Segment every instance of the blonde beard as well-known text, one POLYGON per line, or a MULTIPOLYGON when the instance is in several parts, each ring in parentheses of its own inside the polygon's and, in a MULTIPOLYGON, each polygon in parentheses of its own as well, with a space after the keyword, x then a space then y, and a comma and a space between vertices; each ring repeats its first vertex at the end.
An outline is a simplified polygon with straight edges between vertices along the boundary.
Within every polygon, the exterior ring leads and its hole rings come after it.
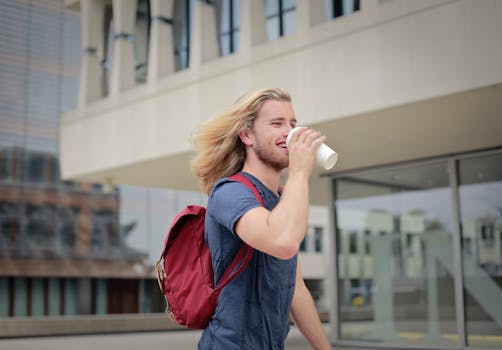
POLYGON ((259 142, 255 145, 254 150, 256 156, 261 162, 277 171, 281 171, 289 166, 289 159, 283 160, 282 157, 277 156, 273 151, 265 151, 259 142))

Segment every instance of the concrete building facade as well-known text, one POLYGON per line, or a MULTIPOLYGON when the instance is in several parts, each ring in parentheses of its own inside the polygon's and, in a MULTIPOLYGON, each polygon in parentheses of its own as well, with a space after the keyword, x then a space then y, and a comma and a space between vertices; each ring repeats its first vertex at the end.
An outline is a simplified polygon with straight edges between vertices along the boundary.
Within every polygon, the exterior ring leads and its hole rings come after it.
POLYGON ((321 130, 341 157, 333 172, 325 173, 317 169, 312 180, 311 204, 328 209, 328 245, 331 258, 323 289, 329 294, 333 342, 342 345, 423 347, 502 348, 502 328, 500 254, 502 155, 502 88, 502 4, 497 1, 444 0, 416 1, 379 0, 343 1, 149 1, 150 23, 147 45, 140 44, 138 10, 142 1, 68 2, 82 14, 83 51, 87 52, 82 61, 79 107, 63 116, 61 127, 61 159, 63 176, 84 181, 197 190, 197 184, 189 169, 191 132, 208 117, 226 108, 243 92, 272 85, 288 89, 292 95, 299 123, 321 130), (95 21, 107 6, 113 7, 113 41, 109 41, 95 21), (98 64, 111 44, 108 91, 100 90, 103 71, 98 64), (146 80, 137 80, 138 47, 147 47, 146 80))

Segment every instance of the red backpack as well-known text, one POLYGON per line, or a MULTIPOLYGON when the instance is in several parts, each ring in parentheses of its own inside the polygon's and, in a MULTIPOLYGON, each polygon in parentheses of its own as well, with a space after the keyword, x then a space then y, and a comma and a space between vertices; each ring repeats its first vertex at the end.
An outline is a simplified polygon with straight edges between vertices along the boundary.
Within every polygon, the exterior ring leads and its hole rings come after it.
MULTIPOLYGON (((177 324, 196 329, 204 329, 207 325, 215 310, 218 297, 222 289, 245 269, 253 254, 253 249, 243 242, 243 244, 215 287, 210 252, 204 237, 205 207, 192 205, 187 207, 177 214, 173 221, 165 239, 163 251, 156 265, 159 286, 166 299, 167 305, 166 311, 174 320, 177 324)), ((248 178, 241 174, 235 174, 229 178, 240 182, 251 189, 263 206, 263 200, 255 187, 248 178)))

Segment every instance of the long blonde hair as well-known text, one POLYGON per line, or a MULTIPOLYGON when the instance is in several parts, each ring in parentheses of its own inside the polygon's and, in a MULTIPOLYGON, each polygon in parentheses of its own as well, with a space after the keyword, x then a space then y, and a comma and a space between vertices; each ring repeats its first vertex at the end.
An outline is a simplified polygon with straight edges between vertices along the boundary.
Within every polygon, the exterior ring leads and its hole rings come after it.
POLYGON ((223 113, 215 116, 203 123, 195 132, 192 137, 192 141, 196 155, 191 162, 191 169, 199 180, 202 190, 208 194, 218 179, 233 175, 242 169, 246 156, 246 149, 239 136, 240 132, 248 128, 252 128, 255 119, 259 110, 266 100, 281 100, 290 102, 291 98, 288 92, 278 88, 270 88, 249 93, 239 98, 230 109, 223 113))

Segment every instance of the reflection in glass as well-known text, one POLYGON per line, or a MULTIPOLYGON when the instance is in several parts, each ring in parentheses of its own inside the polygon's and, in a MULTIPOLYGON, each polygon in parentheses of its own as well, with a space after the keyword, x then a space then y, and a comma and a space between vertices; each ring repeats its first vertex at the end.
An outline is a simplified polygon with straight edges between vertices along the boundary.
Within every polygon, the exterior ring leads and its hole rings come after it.
POLYGON ((274 40, 280 37, 294 33, 296 28, 296 0, 265 0, 265 11, 268 40, 274 40))
POLYGON ((266 0, 265 3, 265 15, 268 17, 276 14, 279 7, 279 1, 281 0, 266 0))
POLYGON ((317 253, 323 253, 324 227, 313 224, 309 224, 307 228, 306 234, 300 245, 299 250, 300 252, 317 253))
POLYGON ((360 0, 325 0, 325 12, 326 20, 330 20, 338 17, 348 15, 356 11, 360 10, 360 0))
POLYGON ((169 190, 165 189, 136 187, 134 186, 120 186, 120 193, 119 224, 121 228, 121 234, 124 246, 126 246, 128 251, 142 257, 141 260, 145 266, 153 267, 160 255, 161 246, 172 220, 177 213, 187 205, 191 204, 200 205, 204 205, 207 201, 206 196, 198 192, 169 190))
POLYGON ((240 19, 240 0, 220 0, 216 2, 217 8, 219 7, 218 19, 219 21, 219 32, 220 56, 226 56, 234 52, 238 51, 240 19))
POLYGON ((290 11, 284 13, 284 18, 283 23, 284 21, 283 27, 284 25, 284 35, 290 35, 295 33, 296 27, 296 11, 290 11))
POLYGON ((58 251, 72 257, 75 253, 76 237, 76 227, 77 219, 80 211, 76 208, 60 207, 58 210, 58 217, 57 222, 59 225, 59 229, 60 241, 55 243, 56 247, 60 247, 58 251))
POLYGON ((174 2, 173 15, 173 36, 174 42, 175 64, 175 70, 178 71, 188 68, 189 64, 190 17, 190 1, 186 0, 178 0, 174 2))
POLYGON ((464 286, 464 296, 466 327, 468 345, 478 347, 502 348, 502 199, 502 154, 467 159, 459 161, 459 192, 462 235, 462 251, 464 286))
POLYGON ((279 38, 280 37, 279 24, 279 20, 277 17, 273 17, 269 19, 268 18, 266 23, 267 27, 267 32, 268 40, 274 40, 279 38))
POLYGON ((29 159, 28 166, 28 172, 27 170, 29 180, 34 183, 42 183, 45 179, 45 166, 46 162, 44 158, 43 154, 37 153, 32 153, 29 159))
POLYGON ((112 65, 113 53, 113 39, 114 35, 113 10, 113 6, 110 4, 105 4, 104 8, 103 27, 103 51, 101 60, 102 74, 102 84, 103 96, 109 95, 112 65))
POLYGON ((137 0, 137 4, 136 19, 134 37, 134 61, 135 79, 137 83, 145 83, 146 81, 148 60, 148 49, 150 29, 151 22, 150 13, 150 5, 148 0, 137 0))
POLYGON ((321 227, 315 226, 314 229, 314 246, 315 252, 322 253, 323 251, 323 228, 321 227))
POLYGON ((446 161, 427 165, 402 167, 386 170, 375 170, 343 177, 336 180, 336 220, 338 268, 340 339, 345 340, 383 341, 390 343, 416 345, 426 343, 430 345, 458 345, 455 315, 455 305, 453 275, 451 196, 446 161))

